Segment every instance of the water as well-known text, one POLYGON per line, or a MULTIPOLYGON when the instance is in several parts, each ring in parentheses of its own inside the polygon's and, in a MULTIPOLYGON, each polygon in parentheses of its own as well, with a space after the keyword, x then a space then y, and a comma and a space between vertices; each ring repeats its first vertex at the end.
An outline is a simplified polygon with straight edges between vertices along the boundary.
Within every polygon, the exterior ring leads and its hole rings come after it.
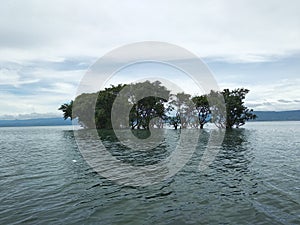
MULTIPOLYGON (((221 148, 215 160, 206 170, 201 172, 197 169, 204 149, 205 139, 209 135, 209 130, 201 131, 203 136, 199 140, 199 145, 188 163, 173 177, 155 185, 143 187, 128 187, 119 185, 99 175, 85 162, 78 149, 70 127, 34 127, 0 128, 0 166, 0 224, 17 224, 21 223, 34 224, 300 224, 300 122, 253 122, 248 124, 243 128, 227 132, 221 148)), ((179 131, 170 130, 166 132, 168 143, 164 143, 166 147, 151 154, 143 153, 143 157, 137 156, 137 161, 132 160, 132 154, 116 148, 116 144, 107 131, 105 143, 107 147, 111 146, 110 151, 126 162, 140 165, 144 161, 150 164, 155 164, 162 158, 167 157, 179 131)))

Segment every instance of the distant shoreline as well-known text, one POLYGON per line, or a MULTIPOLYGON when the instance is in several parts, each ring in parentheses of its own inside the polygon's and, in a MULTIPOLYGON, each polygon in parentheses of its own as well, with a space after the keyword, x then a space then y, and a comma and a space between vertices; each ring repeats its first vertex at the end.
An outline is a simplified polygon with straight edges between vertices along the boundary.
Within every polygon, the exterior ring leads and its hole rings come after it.
POLYGON ((300 121, 300 110, 293 110, 289 111, 254 111, 254 112, 257 116, 257 118, 253 121, 300 121))
MULTIPOLYGON (((69 119, 65 120, 61 117, 57 117, 53 118, 39 118, 33 119, 17 120, 19 119, 11 120, 0 120, 0 127, 16 127, 37 126, 59 126, 72 125, 72 121, 69 119)), ((253 112, 258 116, 258 118, 250 122, 266 122, 271 121, 269 122, 276 121, 300 121, 300 110, 295 110, 291 111, 257 111, 253 112)), ((75 120, 75 123, 77 123, 77 120, 75 120)))
POLYGON ((41 118, 33 119, 17 120, 19 119, 11 120, 0 120, 0 127, 17 127, 36 126, 59 126, 72 125, 72 121, 70 119, 66 120, 62 119, 64 118, 57 117, 55 118, 41 118))

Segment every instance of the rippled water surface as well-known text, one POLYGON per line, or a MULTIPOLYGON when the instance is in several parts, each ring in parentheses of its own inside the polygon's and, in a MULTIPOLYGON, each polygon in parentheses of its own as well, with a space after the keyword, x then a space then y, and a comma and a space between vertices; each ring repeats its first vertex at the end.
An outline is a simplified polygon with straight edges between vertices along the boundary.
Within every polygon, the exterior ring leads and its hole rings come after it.
MULTIPOLYGON (((300 122, 253 122, 247 124, 244 128, 228 131, 219 152, 211 165, 205 171, 199 171, 198 167, 210 132, 209 128, 201 132, 197 148, 188 162, 175 176, 154 185, 143 187, 130 187, 120 185, 103 177, 95 172, 83 158, 78 149, 71 127, 38 127, 0 128, 0 163, 0 224, 16 224, 20 223, 35 224, 300 224, 300 122)), ((102 139, 110 153, 125 163, 137 166, 156 164, 171 154, 178 139, 180 131, 166 130, 164 143, 151 152, 130 151, 120 147, 109 131, 101 133, 102 139)), ((93 145, 87 141, 87 146, 93 145)))

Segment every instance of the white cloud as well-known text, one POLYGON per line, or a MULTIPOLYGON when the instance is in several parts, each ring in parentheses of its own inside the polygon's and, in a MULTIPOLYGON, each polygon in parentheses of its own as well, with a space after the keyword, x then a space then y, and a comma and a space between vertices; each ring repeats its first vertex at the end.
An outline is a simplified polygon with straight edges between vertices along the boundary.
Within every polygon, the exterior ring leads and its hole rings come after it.
POLYGON ((241 83, 235 82, 237 83, 222 83, 220 88, 226 88, 233 89, 237 88, 242 87, 249 89, 251 91, 246 95, 246 99, 245 101, 247 106, 251 107, 256 110, 271 110, 278 111, 291 110, 295 110, 300 109, 300 102, 296 100, 300 98, 300 94, 299 90, 300 84, 300 79, 282 79, 280 80, 272 81, 268 83, 263 83, 252 85, 254 84, 249 84, 241 86, 241 83))
POLYGON ((78 84, 79 82, 86 72, 86 70, 71 70, 73 69, 67 70, 57 70, 49 68, 35 68, 31 73, 31 77, 35 78, 36 79, 40 78, 39 79, 45 82, 50 82, 50 84, 54 83, 61 82, 69 83, 78 84))
POLYGON ((1 97, 0 99, 1 111, 0 115, 16 115, 20 114, 41 113, 58 113, 58 109, 59 105, 68 102, 72 99, 71 96, 63 94, 56 94, 56 95, 45 93, 41 93, 29 95, 25 95, 21 96, 1 91, 0 93, 1 97))
POLYGON ((24 79, 25 75, 21 75, 23 71, 17 71, 13 69, 7 70, 7 69, 0 71, 0 97, 0 115, 12 115, 36 113, 53 113, 58 114, 57 108, 62 104, 75 98, 78 83, 84 74, 84 70, 63 71, 59 71, 47 68, 43 69, 35 67, 29 70, 29 75, 25 74, 31 78, 29 79, 24 79))
POLYGON ((15 87, 19 87, 21 85, 26 84, 30 84, 38 82, 39 81, 38 77, 37 79, 22 79, 22 78, 18 72, 19 71, 14 70, 10 70, 6 68, 0 68, 0 85, 11 85, 15 87))
POLYGON ((298 11, 300 2, 292 0, 286 2, 273 0, 263 1, 212 0, 214 1, 192 1, 186 2, 176 1, 89 1, 88 5, 85 1, 43 1, 43 3, 32 1, 2 4, 0 27, 1 59, 50 59, 57 60, 68 57, 89 56, 98 57, 111 49, 127 43, 146 40, 154 40, 170 42, 185 47, 203 57, 217 57, 230 60, 251 61, 264 61, 278 55, 284 55, 300 50, 300 15, 298 11))
MULTIPOLYGON (((37 92, 53 93, 56 94, 64 94, 68 96, 74 96, 76 95, 76 92, 77 86, 71 85, 73 84, 65 83, 54 83, 49 86, 51 87, 45 88, 37 88, 37 92)), ((71 98, 73 99, 75 97, 71 98)))
MULTIPOLYGON (((73 99, 78 85, 88 65, 86 58, 95 59, 115 48, 129 43, 149 40, 169 42, 185 48, 201 57, 232 62, 263 62, 281 58, 300 52, 300 16, 299 12, 300 2, 296 0, 290 0, 286 2, 279 0, 247 0, 243 1, 235 0, 190 1, 186 2, 177 0, 169 1, 148 0, 142 1, 134 0, 116 1, 93 0, 88 2, 82 0, 74 1, 69 0, 61 1, 56 0, 44 1, 29 0, 25 1, 7 1, 1 4, 0 11, 1 16, 0 25, 0 86, 6 89, 1 91, 0 106, 0 114, 37 113, 55 112, 58 104, 73 99), (69 59, 76 59, 78 65, 66 65, 69 59), (65 66, 67 68, 55 68, 54 63, 65 66), (11 67, 5 66, 12 63, 19 65, 11 67)), ((259 104, 260 109, 285 108, 300 108, 299 103, 293 100, 299 99, 299 80, 292 79, 288 73, 286 81, 276 79, 270 84, 262 85, 252 82, 248 87, 251 91, 249 95, 249 104, 259 104), (290 105, 278 100, 290 100, 290 105)), ((232 88, 240 87, 243 83, 243 74, 234 84, 229 76, 222 78, 220 86, 232 88)), ((186 89, 192 89, 188 82, 175 80, 186 89)))

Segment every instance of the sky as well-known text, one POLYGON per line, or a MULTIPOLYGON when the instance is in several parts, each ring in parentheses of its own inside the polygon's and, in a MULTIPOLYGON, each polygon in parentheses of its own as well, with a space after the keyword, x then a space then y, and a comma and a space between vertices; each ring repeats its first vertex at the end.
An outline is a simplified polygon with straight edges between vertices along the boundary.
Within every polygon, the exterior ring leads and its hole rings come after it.
MULTIPOLYGON (((182 1, 172 0, 160 1, 156 0, 146 1, 130 0, 118 1, 77 1, 39 0, 15 1, 5 0, 1 2, 0 13, 0 119, 48 117, 61 115, 57 108, 63 103, 68 102, 76 96, 78 86, 89 68, 101 57, 112 50, 127 44, 144 41, 160 41, 174 44, 186 49, 200 57, 212 72, 220 88, 248 88, 250 92, 246 99, 246 105, 256 110, 293 110, 300 109, 300 1, 294 0, 281 1, 271 0, 262 1, 254 0, 241 0, 182 1)), ((154 69, 146 66, 144 70, 155 75, 159 66, 154 69)), ((189 86, 184 78, 178 79, 184 90, 189 86)), ((127 73, 127 80, 134 75, 127 73)), ((135 73, 142 70, 136 66, 135 73)), ((164 71, 172 74, 170 68, 164 71)))

